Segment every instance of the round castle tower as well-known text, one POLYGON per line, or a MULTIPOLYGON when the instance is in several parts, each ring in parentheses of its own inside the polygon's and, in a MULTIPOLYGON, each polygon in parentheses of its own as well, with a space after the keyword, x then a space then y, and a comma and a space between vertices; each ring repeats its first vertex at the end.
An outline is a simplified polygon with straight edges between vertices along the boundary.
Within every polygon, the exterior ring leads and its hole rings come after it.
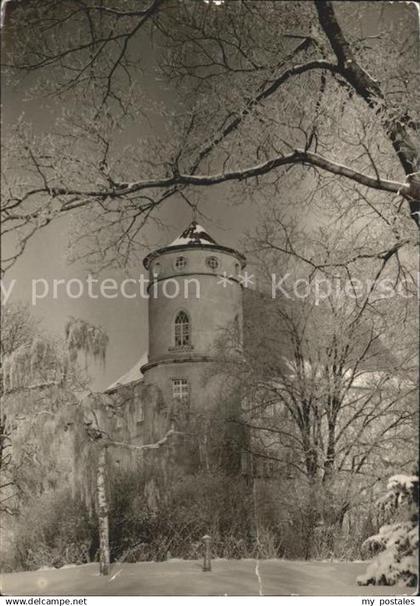
POLYGON ((212 381, 208 382, 208 370, 214 358, 216 341, 223 330, 235 325, 242 331, 242 287, 239 276, 246 263, 244 256, 235 250, 218 244, 203 228, 193 221, 183 233, 171 244, 150 253, 144 260, 144 266, 149 272, 149 361, 141 368, 145 382, 159 386, 167 403, 177 400, 197 410, 211 405, 215 390, 212 381))

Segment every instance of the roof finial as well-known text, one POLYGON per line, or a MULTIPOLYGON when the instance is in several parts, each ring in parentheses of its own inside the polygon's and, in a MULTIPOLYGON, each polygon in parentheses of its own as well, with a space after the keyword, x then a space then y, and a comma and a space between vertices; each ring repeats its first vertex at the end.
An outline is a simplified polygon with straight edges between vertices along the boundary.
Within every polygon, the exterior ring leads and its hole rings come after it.
POLYGON ((197 203, 191 203, 192 209, 192 221, 193 223, 197 223, 197 203))

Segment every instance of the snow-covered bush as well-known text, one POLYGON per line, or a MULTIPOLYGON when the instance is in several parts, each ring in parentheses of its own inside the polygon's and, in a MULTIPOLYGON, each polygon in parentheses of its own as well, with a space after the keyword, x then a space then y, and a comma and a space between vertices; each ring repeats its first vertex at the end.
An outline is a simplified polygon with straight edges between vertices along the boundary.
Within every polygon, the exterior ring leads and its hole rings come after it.
POLYGON ((386 494, 379 500, 378 504, 389 522, 381 527, 378 534, 369 537, 363 545, 371 551, 379 552, 369 566, 365 574, 358 578, 358 585, 392 585, 400 583, 413 587, 417 585, 418 571, 418 558, 417 554, 419 541, 418 526, 418 489, 419 485, 418 476, 409 476, 400 474, 389 478, 386 494))
POLYGON ((27 502, 12 522, 13 526, 13 531, 9 545, 8 561, 0 565, 6 571, 29 570, 36 570, 45 567, 53 567, 57 568, 70 564, 83 564, 89 562, 90 556, 94 557, 96 539, 95 521, 89 517, 88 512, 80 500, 73 498, 70 489, 64 488, 56 491, 48 491, 27 502))

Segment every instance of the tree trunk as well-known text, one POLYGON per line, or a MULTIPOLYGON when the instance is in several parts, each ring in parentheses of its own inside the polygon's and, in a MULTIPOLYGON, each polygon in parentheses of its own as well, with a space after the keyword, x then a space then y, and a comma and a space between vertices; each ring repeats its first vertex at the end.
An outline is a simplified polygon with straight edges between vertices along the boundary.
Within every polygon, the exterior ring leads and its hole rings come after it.
POLYGON ((335 435, 336 427, 336 422, 335 418, 329 420, 328 425, 328 436, 327 449, 324 462, 324 471, 322 480, 326 485, 329 481, 333 473, 335 464, 335 453, 336 445, 335 443, 336 439, 335 435))
POLYGON ((99 530, 100 575, 108 575, 110 568, 109 528, 108 505, 106 490, 106 447, 100 447, 97 471, 97 510, 99 530))
POLYGON ((412 217, 419 226, 420 222, 420 186, 418 173, 420 166, 418 149, 409 129, 404 123, 410 122, 406 116, 399 116, 396 112, 394 117, 389 117, 396 108, 387 108, 385 104, 385 98, 380 85, 358 62, 349 43, 345 37, 336 17, 332 2, 328 0, 316 0, 315 4, 318 14, 320 24, 329 41, 338 61, 338 67, 341 74, 373 111, 377 113, 385 108, 383 123, 384 129, 407 176, 408 195, 406 195, 410 206, 412 217))

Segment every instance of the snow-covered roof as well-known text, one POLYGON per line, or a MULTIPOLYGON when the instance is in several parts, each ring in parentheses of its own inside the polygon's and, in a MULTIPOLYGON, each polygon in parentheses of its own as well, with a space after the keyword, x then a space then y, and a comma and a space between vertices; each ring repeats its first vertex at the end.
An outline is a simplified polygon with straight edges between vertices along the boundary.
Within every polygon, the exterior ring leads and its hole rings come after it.
POLYGON ((149 253, 143 261, 144 266, 149 269, 151 260, 163 253, 172 251, 170 249, 177 249, 181 250, 185 247, 198 247, 210 248, 214 247, 217 249, 225 251, 236 256, 241 263, 242 267, 244 267, 246 262, 245 257, 238 251, 219 244, 208 233, 204 228, 195 221, 192 221, 188 227, 170 244, 149 253))
POLYGON ((203 227, 199 225, 196 221, 192 221, 190 225, 183 231, 181 235, 174 240, 168 247, 189 245, 192 244, 196 244, 217 245, 214 239, 207 233, 203 227))
POLYGON ((143 365, 147 363, 148 359, 148 355, 146 351, 132 368, 113 383, 105 389, 105 392, 109 392, 114 390, 120 387, 140 380, 143 378, 143 374, 141 373, 140 369, 143 365))

